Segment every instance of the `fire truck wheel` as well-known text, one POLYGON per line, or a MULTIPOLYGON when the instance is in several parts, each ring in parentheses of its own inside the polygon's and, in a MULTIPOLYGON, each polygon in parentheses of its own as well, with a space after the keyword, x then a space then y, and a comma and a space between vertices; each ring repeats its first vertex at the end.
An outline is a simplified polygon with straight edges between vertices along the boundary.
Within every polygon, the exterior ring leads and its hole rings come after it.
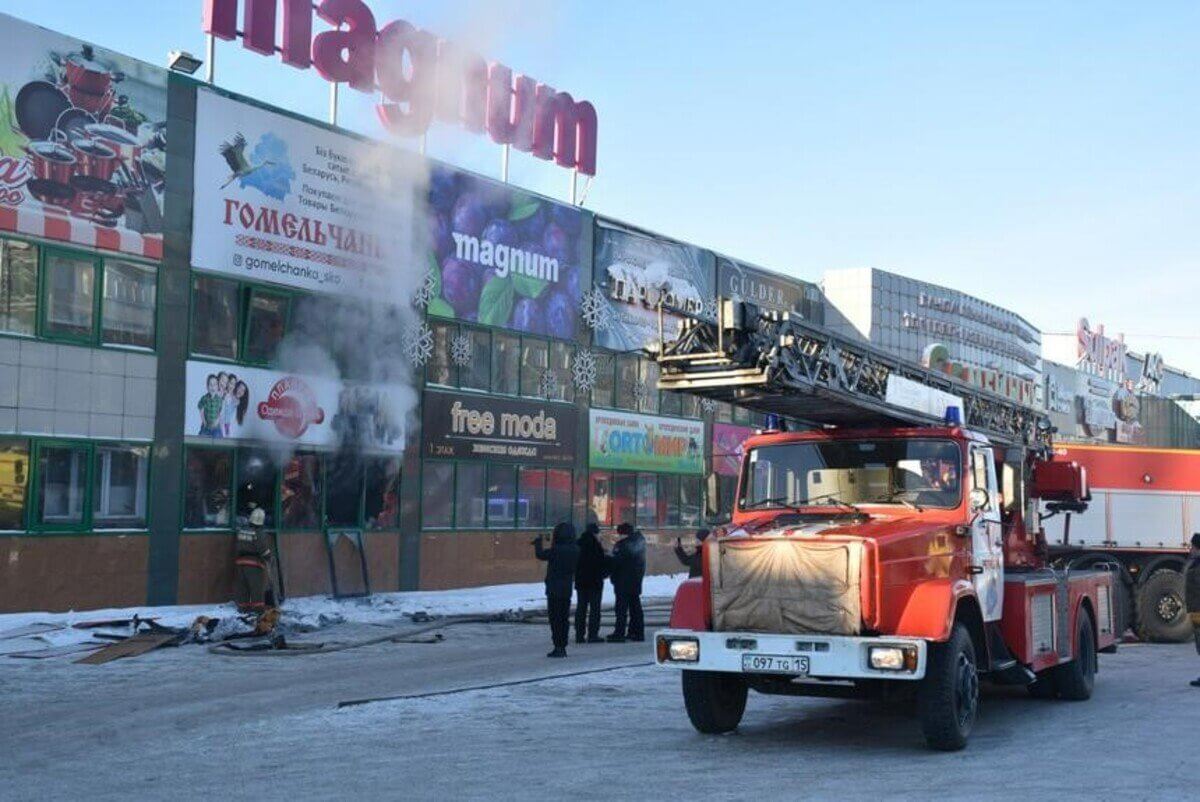
POLYGON ((748 692, 748 686, 744 677, 732 673, 682 670, 682 687, 687 714, 695 729, 702 733, 713 734, 727 733, 736 729, 744 713, 748 692))
POLYGON ((1182 573, 1171 568, 1160 568, 1140 583, 1137 590, 1136 633, 1142 640, 1154 642, 1182 642, 1191 638, 1191 628, 1184 604, 1184 586, 1182 573))
POLYGON ((1054 668, 1053 675, 1061 699, 1076 701, 1088 700, 1091 696, 1094 686, 1094 678, 1097 665, 1097 657, 1093 626, 1090 614, 1082 610, 1078 613, 1074 649, 1075 659, 1054 668))
POLYGON ((941 644, 932 644, 925 676, 918 690, 918 715, 923 733, 929 746, 937 750, 952 751, 961 749, 966 745, 978 712, 979 686, 975 649, 966 625, 955 622, 949 641, 941 644))

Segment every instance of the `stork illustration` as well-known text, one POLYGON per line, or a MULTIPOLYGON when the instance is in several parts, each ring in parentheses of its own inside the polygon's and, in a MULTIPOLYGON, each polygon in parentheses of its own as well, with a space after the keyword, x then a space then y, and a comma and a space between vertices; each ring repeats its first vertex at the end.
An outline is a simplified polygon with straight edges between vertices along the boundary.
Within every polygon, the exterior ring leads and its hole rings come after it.
POLYGON ((231 141, 223 142, 220 146, 219 150, 232 172, 221 188, 223 189, 236 180, 243 178, 260 169, 274 163, 268 160, 252 166, 245 156, 246 138, 239 132, 231 141))

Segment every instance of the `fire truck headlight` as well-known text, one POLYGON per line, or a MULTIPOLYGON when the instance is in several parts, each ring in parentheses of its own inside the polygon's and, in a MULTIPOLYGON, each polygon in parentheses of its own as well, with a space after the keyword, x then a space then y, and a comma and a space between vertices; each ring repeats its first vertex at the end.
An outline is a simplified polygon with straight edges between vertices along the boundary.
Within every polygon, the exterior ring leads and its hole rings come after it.
POLYGON ((700 648, 698 640, 694 638, 659 637, 657 644, 657 655, 660 662, 698 662, 699 658, 700 648))
POLYGON ((872 669, 878 670, 911 672, 916 670, 917 652, 915 646, 905 646, 870 646, 868 652, 869 664, 872 669))

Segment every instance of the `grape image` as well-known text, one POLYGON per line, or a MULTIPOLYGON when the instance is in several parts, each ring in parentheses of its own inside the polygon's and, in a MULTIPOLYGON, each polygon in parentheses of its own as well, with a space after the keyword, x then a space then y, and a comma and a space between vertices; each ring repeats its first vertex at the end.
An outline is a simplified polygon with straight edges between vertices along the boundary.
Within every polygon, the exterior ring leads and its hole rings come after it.
POLYGON ((573 238, 578 237, 582 229, 583 215, 569 207, 554 204, 550 209, 549 217, 551 222, 560 228, 573 238))
POLYGON ((517 246, 519 242, 517 226, 505 219, 493 219, 483 231, 482 238, 497 245, 517 246))
POLYGON ((457 316, 464 317, 477 310, 480 288, 479 275, 477 269, 471 265, 455 258, 447 258, 443 264, 441 277, 443 298, 453 307, 457 316))
POLYGON ((454 245, 448 220, 445 214, 437 213, 430 216, 430 243, 433 251, 439 261, 454 251, 454 245))
POLYGON ((573 338, 576 330, 577 310, 571 295, 563 291, 559 290, 546 293, 546 299, 544 304, 543 313, 545 324, 545 333, 551 336, 567 339, 573 338))
POLYGON ((571 260, 571 239, 564 230, 554 223, 547 226, 543 234, 542 245, 542 253, 558 260, 560 265, 571 260))
POLYGON ((459 174, 449 170, 436 168, 431 173, 429 191, 429 205, 436 211, 446 213, 451 211, 459 191, 459 174))
POLYGON ((533 334, 544 334, 542 317, 538 308, 538 303, 533 299, 522 297, 516 301, 512 311, 511 327, 533 334))
POLYGON ((467 192, 460 196, 454 205, 452 219, 453 231, 475 237, 480 235, 488 219, 488 213, 484 200, 480 194, 473 192, 467 192))

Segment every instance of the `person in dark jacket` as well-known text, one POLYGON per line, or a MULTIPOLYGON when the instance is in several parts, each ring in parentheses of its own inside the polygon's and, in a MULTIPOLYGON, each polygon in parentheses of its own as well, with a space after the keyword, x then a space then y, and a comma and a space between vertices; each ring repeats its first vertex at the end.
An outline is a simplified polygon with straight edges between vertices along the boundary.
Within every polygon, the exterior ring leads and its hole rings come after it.
POLYGON ((640 598, 646 566, 646 546, 643 534, 628 523, 622 523, 617 530, 621 537, 614 546, 610 562, 612 583, 616 599, 615 606, 616 621, 613 633, 607 638, 607 642, 644 641, 644 618, 640 598))
MULTIPOLYGON (((1193 534, 1191 541, 1191 549, 1185 569, 1185 598, 1186 606, 1193 629, 1197 652, 1200 653, 1200 532, 1193 534)), ((1190 682, 1191 686, 1200 688, 1200 677, 1190 682)))
POLYGON ((579 545, 579 560, 575 575, 576 600, 575 625, 575 639, 577 644, 603 642, 599 635, 603 585, 607 572, 606 555, 599 539, 599 526, 590 522, 584 530, 579 545))
POLYGON ((545 581, 549 622, 552 636, 553 650, 546 656, 554 658, 566 657, 566 646, 568 642, 570 604, 576 569, 579 558, 579 548, 574 527, 570 523, 560 522, 553 530, 552 543, 549 549, 545 548, 541 536, 532 541, 537 559, 547 562, 545 581))
POLYGON ((690 553, 683 548, 681 541, 678 537, 673 551, 683 565, 688 568, 688 578, 702 577, 702 545, 710 533, 708 529, 701 528, 697 531, 695 536, 697 542, 694 551, 690 553))

